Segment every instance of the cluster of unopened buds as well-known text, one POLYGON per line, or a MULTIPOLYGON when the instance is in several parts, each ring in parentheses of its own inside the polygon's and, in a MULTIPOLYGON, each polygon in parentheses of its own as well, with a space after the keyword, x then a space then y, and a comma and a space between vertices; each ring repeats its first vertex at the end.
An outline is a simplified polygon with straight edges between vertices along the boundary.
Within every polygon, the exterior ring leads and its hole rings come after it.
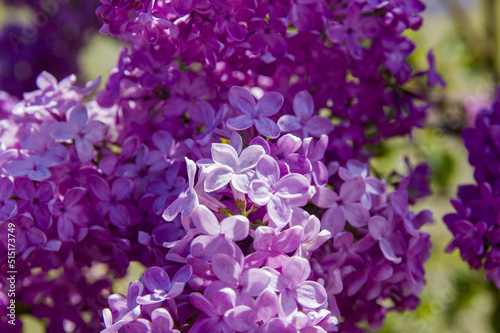
MULTIPOLYGON (((421 1, 203 1, 104 1, 97 13, 105 23, 100 30, 132 43, 131 49, 124 49, 105 89, 88 98, 100 81, 91 81, 82 88, 76 87, 74 75, 58 81, 45 71, 37 77, 38 90, 25 94, 22 101, 0 94, 0 172, 0 231, 5 233, 9 222, 16 223, 18 302, 28 305, 31 314, 48 321, 47 332, 319 332, 363 332, 367 322, 371 330, 381 329, 387 311, 415 309, 425 282, 423 264, 429 258, 430 236, 418 230, 432 219, 430 212, 411 213, 408 203, 427 194, 428 188, 414 179, 423 179, 421 167, 402 179, 397 188, 388 194, 386 181, 370 175, 367 146, 390 136, 403 135, 422 125, 427 106, 399 85, 426 74, 431 85, 443 81, 435 72, 432 56, 428 72, 415 74, 405 59, 415 47, 401 32, 420 27, 421 1), (148 267, 141 279, 130 284, 127 295, 110 294, 112 278, 124 277, 131 260, 148 267)), ((5 302, 5 282, 1 281, 0 302, 5 302)), ((3 243, 1 257, 7 256, 7 243, 3 243)))

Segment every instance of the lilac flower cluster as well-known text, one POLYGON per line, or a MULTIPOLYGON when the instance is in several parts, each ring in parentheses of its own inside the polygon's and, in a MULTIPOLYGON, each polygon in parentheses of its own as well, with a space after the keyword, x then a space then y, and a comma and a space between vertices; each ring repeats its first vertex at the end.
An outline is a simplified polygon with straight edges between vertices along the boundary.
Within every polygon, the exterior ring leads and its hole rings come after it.
MULTIPOLYGON (((210 156, 198 160, 198 165, 185 157, 188 179, 181 193, 164 211, 165 229, 176 230, 183 225, 175 240, 161 243, 170 250, 166 256, 169 266, 148 268, 142 279, 130 285, 128 300, 122 295, 116 294, 109 299, 109 307, 104 313, 106 328, 103 332, 118 332, 123 326, 126 332, 154 331, 163 322, 170 332, 175 327, 192 326, 191 331, 272 332, 279 328, 292 332, 314 332, 337 331, 338 319, 343 316, 342 331, 363 331, 355 325, 366 320, 373 329, 381 329, 387 308, 382 306, 376 300, 392 300, 391 310, 415 309, 424 283, 423 263, 428 259, 430 245, 429 235, 417 230, 432 219, 429 211, 424 211, 416 215, 408 211, 408 197, 406 191, 394 191, 387 202, 385 182, 369 176, 368 166, 356 160, 349 160, 346 168, 340 167, 328 177, 337 192, 315 182, 318 177, 309 158, 311 149, 322 156, 329 139, 324 133, 318 141, 312 138, 304 140, 290 134, 282 135, 274 145, 257 136, 244 150, 240 136, 233 133, 230 143, 211 143, 210 156), (272 151, 282 151, 288 154, 276 155, 272 151)), ((235 86, 229 94, 241 91, 235 86)), ((325 169, 322 157, 317 163, 325 169)), ((162 238, 153 235, 153 239, 157 242, 162 238)))
POLYGON ((27 16, 28 21, 22 24, 10 22, 0 28, 0 89, 21 98, 24 92, 36 89, 35 80, 39 73, 44 70, 49 72, 59 79, 79 71, 78 58, 80 51, 85 45, 90 33, 94 33, 99 25, 99 20, 92 14, 100 3, 96 0, 76 0, 71 1, 49 0, 42 1, 26 0, 5 0, 3 6, 25 7, 31 11, 27 16))
MULTIPOLYGON (((389 136, 409 134, 413 127, 422 125, 426 108, 417 97, 400 86, 416 76, 406 60, 414 46, 401 32, 420 27, 421 1, 203 1, 103 1, 96 13, 105 22, 100 30, 131 43, 131 49, 124 48, 105 89, 88 98, 100 81, 90 81, 82 88, 76 86, 74 75, 59 81, 45 71, 36 79, 38 90, 24 94, 22 102, 5 94, 0 95, 1 118, 0 183, 0 229, 7 229, 7 221, 16 224, 19 301, 30 307, 30 313, 49 321, 48 332, 194 332, 363 332, 362 326, 380 330, 387 311, 414 309, 425 281, 423 265, 428 258, 431 245, 429 235, 418 230, 432 218, 430 212, 412 213, 407 205, 427 191, 418 181, 420 170, 403 179, 399 187, 388 195, 385 181, 371 176, 364 147, 389 136), (110 277, 123 277, 131 260, 149 267, 140 279, 130 284, 127 295, 110 294, 110 277), (98 264, 105 264, 106 274, 97 272, 98 264)), ((2 243, 0 257, 6 257, 7 244, 2 243)), ((439 79, 432 65, 427 76, 439 79)))
POLYGON ((444 216, 444 221, 454 237, 446 249, 449 253, 458 247, 462 259, 468 263, 471 268, 477 270, 483 268, 487 271, 486 278, 500 288, 500 161, 500 95, 490 108, 483 110, 477 114, 474 128, 466 128, 462 133, 465 145, 469 153, 469 162, 475 168, 474 173, 476 184, 458 186, 458 198, 450 200, 456 212, 444 216))
POLYGON ((260 92, 279 92, 283 98, 283 118, 271 113, 263 114, 253 105, 239 105, 240 116, 226 124, 232 130, 252 128, 273 139, 281 132, 291 133, 302 138, 315 137, 325 131, 331 138, 327 152, 328 159, 344 162, 353 158, 367 159, 367 152, 362 149, 367 144, 377 144, 382 138, 408 134, 413 127, 422 127, 428 105, 419 102, 418 94, 403 89, 401 85, 427 73, 429 85, 445 84, 435 70, 433 56, 429 53, 430 67, 427 72, 413 74, 407 58, 416 46, 402 34, 405 29, 419 29, 422 20, 419 14, 425 7, 419 0, 403 1, 281 1, 277 3, 270 1, 249 2, 240 0, 229 1, 106 1, 96 11, 104 23, 100 32, 111 34, 133 44, 131 50, 123 50, 118 67, 107 84, 106 90, 98 94, 97 100, 102 107, 117 105, 123 108, 123 122, 130 125, 145 114, 142 110, 153 108, 158 115, 171 120, 173 129, 180 114, 190 118, 187 133, 207 124, 203 114, 203 101, 214 100, 219 104, 226 99, 231 86, 260 88, 260 92), (335 127, 311 110, 322 110, 339 124, 335 127), (311 95, 296 94, 304 90, 311 95))

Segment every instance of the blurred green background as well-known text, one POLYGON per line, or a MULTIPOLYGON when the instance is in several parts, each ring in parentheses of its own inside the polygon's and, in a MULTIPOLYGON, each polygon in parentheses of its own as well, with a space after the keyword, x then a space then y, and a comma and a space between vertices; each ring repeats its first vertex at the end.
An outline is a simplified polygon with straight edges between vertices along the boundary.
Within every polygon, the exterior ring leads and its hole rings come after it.
MULTIPOLYGON (((461 129, 472 124, 475 113, 492 102, 500 74, 500 53, 497 48, 500 42, 500 0, 425 0, 428 7, 424 15, 424 24, 421 30, 407 32, 407 36, 417 42, 417 48, 411 59, 416 70, 424 70, 428 67, 426 57, 428 49, 434 49, 438 70, 447 82, 447 87, 435 89, 427 97, 434 102, 426 129, 415 131, 413 137, 393 139, 384 143, 383 154, 375 158, 372 167, 386 177, 391 169, 404 173, 406 169, 403 157, 408 156, 413 163, 428 161, 433 171, 432 185, 434 195, 419 202, 413 210, 430 209, 434 215, 434 223, 425 227, 425 231, 429 232, 434 245, 430 260, 426 263, 427 283, 423 292, 421 305, 415 312, 389 313, 383 333, 408 332, 500 333, 500 293, 492 284, 485 281, 484 272, 469 271, 468 265, 461 261, 457 252, 445 254, 444 249, 452 238, 442 221, 443 215, 452 211, 449 199, 455 196, 457 184, 473 183, 472 170, 467 160, 468 156, 459 134, 461 129)), ((104 83, 117 62, 121 44, 108 36, 91 35, 80 57, 81 79, 89 80, 101 75, 104 83)), ((126 293, 128 283, 140 278, 145 268, 135 263, 129 267, 128 277, 114 283, 114 292, 126 293)), ((0 3, 0 22, 26 19, 26 12, 3 8, 0 3)), ((25 333, 43 332, 43 324, 29 315, 20 316, 25 322, 25 333)))

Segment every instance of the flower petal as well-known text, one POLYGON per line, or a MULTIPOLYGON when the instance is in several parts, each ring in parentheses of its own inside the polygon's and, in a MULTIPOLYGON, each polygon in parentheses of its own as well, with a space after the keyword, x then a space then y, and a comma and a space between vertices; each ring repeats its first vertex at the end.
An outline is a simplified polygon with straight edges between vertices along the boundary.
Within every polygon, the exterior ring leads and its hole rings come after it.
POLYGON ((314 102, 312 97, 308 91, 302 90, 296 94, 293 100, 293 109, 298 118, 302 120, 306 120, 310 118, 313 114, 314 110, 314 102))
POLYGON ((250 189, 250 179, 251 177, 247 174, 237 174, 232 176, 231 183, 234 188, 238 191, 244 193, 248 193, 250 189))
POLYGON ((254 97, 250 93, 250 92, 243 88, 234 86, 229 90, 228 97, 229 101, 231 105, 239 111, 249 116, 255 115, 256 103, 254 97))
POLYGON ((319 307, 326 302, 327 296, 326 291, 324 287, 318 283, 313 281, 306 281, 299 286, 296 290, 297 296, 297 302, 306 307, 314 309, 319 307))
POLYGON ((289 287, 293 287, 298 286, 308 279, 309 275, 311 274, 311 270, 310 265, 307 259, 299 257, 290 257, 284 264, 282 270, 282 275, 286 282, 289 287))
POLYGON ((313 197, 311 201, 317 206, 321 208, 325 208, 326 209, 337 206, 337 202, 340 200, 338 194, 333 191, 324 187, 320 186, 316 188, 317 192, 316 193, 313 197))
POLYGON ((78 137, 75 140, 75 145, 80 161, 85 162, 83 163, 91 161, 93 156, 94 150, 93 144, 88 140, 84 138, 78 137))
POLYGON ((345 202, 353 202, 357 201, 366 193, 366 189, 364 181, 361 177, 356 177, 345 182, 341 187, 339 195, 341 199, 345 202))
POLYGON ((206 192, 212 192, 220 189, 226 186, 232 179, 235 176, 232 168, 223 165, 219 165, 221 166, 212 167, 206 176, 204 184, 204 188, 206 192))
POLYGON ((352 226, 359 227, 366 226, 370 217, 369 213, 364 206, 358 203, 351 203, 347 202, 341 206, 343 210, 345 216, 347 220, 352 226))
POLYGON ((193 214, 191 215, 193 223, 199 231, 205 234, 210 235, 219 235, 221 230, 219 223, 215 215, 205 206, 199 205, 193 212, 193 214))
POLYGON ((262 97, 257 103, 256 110, 256 114, 262 117, 268 117, 273 115, 277 113, 281 108, 283 106, 284 100, 283 96, 277 92, 269 92, 262 97))
POLYGON ((238 155, 235 149, 229 144, 213 143, 211 147, 211 153, 213 161, 221 165, 229 167, 234 170, 236 170, 238 166, 238 155))
POLYGON ((295 226, 284 231, 280 232, 276 239, 272 245, 272 249, 284 253, 289 253, 296 250, 300 245, 304 238, 304 231, 303 227, 299 226, 295 226))
POLYGON ((254 311, 249 307, 245 305, 239 305, 228 311, 224 313, 224 320, 232 330, 239 332, 243 332, 250 331, 252 328, 257 327, 257 320, 254 311))
POLYGON ((260 134, 272 139, 279 137, 280 133, 280 129, 276 123, 270 119, 265 117, 260 117, 255 120, 255 125, 260 134))
POLYGON ((306 122, 306 127, 311 136, 318 137, 322 135, 327 135, 331 133, 334 129, 335 127, 332 122, 328 118, 321 116, 313 116, 311 119, 306 122))
POLYGON ((129 225, 130 223, 130 215, 128 211, 124 205, 114 203, 116 204, 111 205, 109 212, 109 216, 110 222, 114 225, 118 227, 125 227, 129 225))
POLYGON ((270 282, 270 278, 269 274, 265 271, 260 269, 254 268, 249 268, 251 269, 246 269, 241 278, 242 291, 253 297, 256 297, 260 295, 262 291, 268 287, 270 282))
POLYGON ((150 267, 144 274, 144 283, 147 289, 155 293, 168 291, 170 288, 170 280, 167 274, 162 268, 158 267, 150 267))
POLYGON ((279 166, 275 159, 271 156, 265 155, 260 160, 257 165, 256 170, 257 175, 259 179, 267 183, 268 188, 272 188, 278 182, 280 175, 279 170, 279 166))
POLYGON ((394 252, 394 251, 390 243, 387 239, 383 238, 379 241, 380 248, 386 259, 395 263, 395 264, 399 264, 402 260, 402 258, 397 256, 394 252))
POLYGON ((267 289, 259 295, 256 301, 255 307, 257 319, 264 322, 268 322, 271 318, 275 317, 279 310, 280 305, 278 297, 274 291, 267 289))
POLYGON ((60 239, 64 241, 68 240, 72 238, 74 234, 74 227, 72 223, 62 215, 58 220, 57 224, 57 228, 58 234, 60 239))
POLYGON ((172 318, 170 314, 166 309, 162 308, 156 308, 151 314, 151 318, 154 326, 159 333, 167 333, 172 331, 174 323, 172 318))
POLYGON ((133 183, 130 179, 122 178, 117 178, 113 183, 111 187, 111 192, 117 201, 122 201, 128 197, 132 189, 133 183))
POLYGON ((239 116, 232 118, 228 119, 226 123, 229 129, 236 130, 236 131, 240 130, 244 130, 250 127, 255 123, 254 119, 246 115, 239 115, 239 116))
POLYGON ((77 204, 85 194, 86 192, 85 188, 81 187, 75 187, 66 192, 64 199, 64 206, 67 210, 68 209, 77 204))
POLYGON ((78 130, 76 131, 81 131, 85 126, 88 120, 88 116, 86 108, 82 106, 77 105, 71 109, 69 117, 69 122, 78 130))
POLYGON ((249 220, 244 216, 238 215, 228 217, 221 221, 220 228, 220 232, 225 235, 226 238, 235 241, 239 241, 244 239, 248 236, 249 230, 249 220))
POLYGON ((389 223, 384 217, 380 216, 374 216, 370 218, 368 225, 370 235, 376 240, 380 240, 390 231, 389 228, 389 223))
POLYGON ((284 115, 279 118, 277 124, 281 130, 281 131, 286 132, 290 132, 300 130, 303 126, 298 117, 290 115, 284 115))
POLYGON ((269 188, 266 183, 266 182, 259 180, 255 180, 250 183, 250 187, 249 192, 248 194, 250 199, 255 203, 260 206, 266 205, 269 201, 271 198, 271 193, 269 188))
POLYGON ((346 223, 345 217, 343 211, 340 207, 334 207, 327 210, 324 214, 321 221, 322 229, 330 231, 331 235, 334 236, 343 231, 345 227, 346 223))
POLYGON ((103 201, 109 201, 111 197, 111 191, 110 191, 108 183, 102 178, 94 175, 92 175, 87 178, 87 185, 89 186, 89 190, 98 198, 103 201))
POLYGON ((270 199, 267 205, 268 214, 272 221, 279 226, 283 226, 290 221, 292 213, 291 209, 287 203, 286 199, 273 195, 270 199))
POLYGON ((275 187, 275 195, 279 196, 286 199, 294 199, 301 198, 309 192, 309 183, 307 179, 303 176, 299 174, 288 174, 279 180, 275 187))
POLYGON ((48 132, 51 137, 55 139, 62 140, 67 140, 74 139, 77 135, 77 129, 70 124, 69 124, 65 122, 58 122, 51 124, 48 128, 48 132))
POLYGON ((238 159, 238 168, 237 170, 241 173, 245 172, 255 167, 259 161, 261 157, 265 155, 264 148, 258 145, 252 145, 243 150, 240 155, 238 159))
POLYGON ((212 267, 213 271, 220 281, 224 282, 229 286, 234 289, 238 287, 240 278, 242 271, 241 267, 236 260, 225 254, 215 254, 212 258, 212 267))

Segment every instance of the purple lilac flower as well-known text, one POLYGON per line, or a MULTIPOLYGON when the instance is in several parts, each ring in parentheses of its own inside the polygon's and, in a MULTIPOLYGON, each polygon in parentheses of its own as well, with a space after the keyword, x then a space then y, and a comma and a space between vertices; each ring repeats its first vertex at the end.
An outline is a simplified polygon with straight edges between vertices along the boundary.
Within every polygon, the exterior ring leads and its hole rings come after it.
POLYGON ((283 104, 283 97, 278 92, 271 92, 265 95, 256 103, 254 97, 246 90, 240 87, 232 87, 229 92, 229 101, 234 108, 243 114, 227 120, 228 127, 234 130, 244 130, 255 124, 257 130, 263 135, 270 138, 277 138, 281 132, 277 124, 268 118, 269 117, 277 113, 281 108, 283 104))
POLYGON ((328 169, 323 162, 325 152, 328 145, 328 136, 322 135, 320 139, 316 143, 313 138, 308 138, 304 139, 303 146, 304 154, 310 162, 312 169, 310 173, 316 185, 323 186, 327 184, 330 173, 328 169))
POLYGON ((13 196, 14 189, 14 185, 10 179, 6 177, 0 179, 0 201, 1 205, 0 210, 0 219, 5 220, 9 220, 12 216, 16 214, 17 208, 16 202, 10 198, 13 196))
POLYGON ((192 222, 203 235, 196 237, 191 244, 191 253, 194 257, 201 258, 208 260, 216 253, 225 253, 230 255, 234 254, 235 249, 233 241, 239 241, 244 239, 248 236, 249 230, 249 221, 246 217, 238 215, 230 216, 224 219, 219 223, 216 217, 207 207, 200 205, 193 211, 192 222))
POLYGON ((80 202, 84 197, 86 189, 81 187, 76 187, 69 190, 65 195, 63 200, 57 199, 52 206, 52 214, 57 220, 57 227, 59 238, 64 241, 71 239, 75 233, 74 223, 75 224, 80 227, 86 227, 90 221, 90 215, 88 207, 80 202))
POLYGON ((280 232, 278 232, 273 228, 265 226, 260 226, 255 232, 253 245, 256 251, 245 258, 245 264, 248 267, 260 267, 264 265, 267 267, 276 268, 281 267, 288 258, 286 254, 297 250, 301 244, 304 237, 304 230, 302 226, 295 226, 280 232))
POLYGON ((367 165, 357 160, 349 160, 346 164, 346 168, 342 167, 339 168, 339 175, 345 182, 356 177, 361 177, 365 183, 366 193, 362 196, 361 201, 363 205, 366 209, 371 209, 372 205, 373 197, 378 196, 384 194, 386 190, 386 186, 385 181, 369 176, 369 170, 367 165))
POLYGON ((250 180, 254 174, 250 171, 256 166, 260 159, 265 153, 264 149, 257 145, 252 145, 245 149, 239 154, 231 145, 225 144, 212 144, 211 151, 214 165, 206 168, 205 171, 207 174, 204 185, 205 191, 212 192, 221 189, 231 182, 231 186, 242 193, 248 193, 249 190, 250 180))
POLYGON ((323 218, 322 223, 326 223, 328 225, 340 225, 339 229, 342 229, 346 219, 352 225, 356 227, 361 227, 367 225, 369 216, 368 210, 359 202, 362 197, 366 192, 366 187, 361 177, 356 177, 347 181, 342 185, 338 194, 326 188, 319 187, 316 195, 313 199, 313 202, 319 207, 328 209, 323 218))
POLYGON ((199 204, 198 197, 194 189, 194 185, 196 169, 196 164, 192 161, 186 158, 186 162, 189 182, 184 187, 183 191, 175 201, 167 208, 163 214, 163 218, 168 221, 173 220, 177 214, 181 213, 185 217, 189 217, 193 212, 199 204))
POLYGON ((305 138, 309 137, 309 134, 315 137, 319 137, 324 134, 328 135, 334 128, 334 126, 328 118, 322 116, 314 115, 314 102, 310 93, 304 90, 296 94, 293 101, 293 109, 296 116, 288 115, 281 116, 278 121, 278 125, 283 132, 294 132, 296 131, 301 132, 302 137, 305 138))
POLYGON ((172 279, 171 281, 164 270, 158 267, 149 268, 144 274, 144 284, 147 289, 153 293, 147 295, 137 297, 137 303, 142 305, 155 304, 163 301, 169 298, 173 299, 177 296, 182 293, 185 285, 191 277, 192 271, 191 266, 184 266, 183 268, 179 269, 172 279))
POLYGON ((128 288, 127 298, 120 294, 114 294, 108 297, 109 308, 104 309, 103 312, 104 324, 106 328, 101 333, 112 333, 116 332, 126 324, 138 318, 141 312, 141 308, 136 300, 143 292, 144 286, 141 282, 137 281, 131 283, 128 288))
POLYGON ((127 322, 124 327, 127 332, 147 332, 170 333, 179 333, 179 331, 173 328, 174 323, 172 318, 170 314, 166 309, 162 308, 158 308, 151 312, 151 321, 143 318, 139 318, 133 321, 127 322))
POLYGON ((281 274, 270 270, 276 279, 276 288, 280 295, 280 301, 285 317, 297 311, 297 303, 307 308, 316 309, 326 302, 327 296, 325 289, 317 282, 311 281, 307 281, 311 272, 310 265, 306 259, 298 257, 290 257, 283 265, 281 274))
POLYGON ((48 208, 50 201, 54 199, 53 187, 52 183, 44 182, 39 183, 35 190, 35 184, 30 179, 24 178, 17 178, 15 182, 15 193, 21 200, 18 201, 19 213, 24 213, 26 212, 32 214, 37 225, 43 229, 48 229, 52 223, 52 216, 48 208))
POLYGON ((469 152, 469 161, 474 168, 474 176, 476 184, 458 186, 457 199, 452 199, 451 202, 456 212, 448 214, 444 217, 444 222, 454 237, 446 249, 449 253, 458 247, 462 259, 467 262, 472 269, 486 268, 486 279, 493 281, 499 289, 500 287, 498 252, 500 242, 498 224, 500 220, 500 204, 499 189, 500 169, 498 168, 500 157, 500 104, 498 98, 489 109, 482 110, 476 117, 475 128, 465 128, 462 134, 466 147, 469 152))
POLYGON ((125 28, 126 31, 134 34, 138 34, 142 36, 147 43, 152 44, 157 43, 161 33, 166 33, 168 29, 170 34, 174 37, 176 37, 178 33, 178 29, 176 25, 174 25, 165 17, 161 13, 154 11, 156 12, 141 12, 138 17, 128 22, 127 26, 125 28))
POLYGON ((185 112, 186 112, 192 117, 201 117, 200 107, 203 103, 203 98, 211 93, 211 88, 210 83, 206 77, 198 76, 191 80, 186 74, 181 73, 179 82, 178 82, 172 86, 172 95, 165 103, 162 107, 165 111, 164 113, 165 117, 177 117, 185 112))
POLYGON ((63 146, 57 145, 40 155, 36 154, 32 155, 26 155, 21 153, 21 160, 11 160, 4 165, 4 169, 7 174, 17 177, 22 176, 26 176, 32 180, 37 181, 43 181, 48 179, 53 175, 49 169, 49 168, 63 164, 67 158, 67 151, 63 146))
POLYGON ((110 189, 109 185, 104 179, 94 175, 91 175, 87 181, 90 191, 98 200, 94 209, 101 218, 109 214, 110 223, 121 228, 130 224, 130 214, 127 208, 123 203, 129 196, 133 185, 130 180, 123 178, 119 178, 114 181, 110 189))
POLYGON ((380 216, 376 216, 371 218, 368 224, 370 234, 375 240, 379 241, 379 245, 386 259, 396 263, 401 263, 401 258, 395 255, 393 247, 398 247, 403 241, 393 233, 394 226, 389 223, 386 219, 380 216))
POLYGON ((302 140, 299 138, 291 134, 287 134, 279 138, 276 145, 270 143, 271 156, 275 157, 278 162, 280 171, 280 175, 285 175, 289 173, 298 173, 304 175, 310 172, 312 168, 311 163, 304 155, 297 152, 302 146, 302 140))
POLYGON ((69 110, 68 122, 58 122, 51 125, 48 130, 52 137, 59 140, 67 140, 74 139, 77 152, 79 157, 82 162, 87 162, 91 160, 93 156, 93 144, 100 141, 104 138, 106 131, 104 123, 94 120, 88 121, 88 116, 87 111, 84 107, 78 106, 69 110))
POLYGON ((284 56, 287 51, 287 44, 283 34, 286 33, 287 28, 286 19, 272 19, 268 22, 264 20, 257 19, 250 22, 249 27, 251 30, 255 31, 248 39, 250 46, 250 51, 254 54, 261 54, 264 59, 271 57, 268 61, 274 58, 279 58, 284 56))
MULTIPOLYGON (((93 80, 80 89, 73 74, 60 81, 45 71, 37 77, 37 90, 26 94, 20 102, 1 96, 1 178, 14 182, 14 197, 6 180, 2 191, 10 219, 0 226, 5 229, 10 221, 20 222, 24 235, 31 235, 18 262, 25 267, 17 277, 20 300, 33 308, 32 313, 48 323, 47 332, 62 332, 69 321, 75 326, 68 330, 119 332, 201 330, 307 332, 375 330, 381 329, 387 311, 414 309, 425 281, 423 264, 429 256, 430 236, 418 230, 431 219, 430 212, 412 213, 408 207, 412 184, 402 183, 401 188, 387 196, 386 189, 369 193, 366 144, 377 144, 384 138, 408 134, 413 127, 422 127, 428 104, 407 88, 416 77, 434 78, 432 58, 429 72, 414 74, 407 59, 415 45, 402 34, 406 28, 419 29, 423 7, 420 1, 386 3, 379 1, 341 1, 336 5, 306 0, 279 3, 267 1, 127 1, 104 0, 96 12, 103 22, 102 31, 129 42, 105 87, 90 103, 83 104, 100 80, 93 80), (129 297, 111 295, 107 306, 103 297, 111 290, 110 280, 95 269, 98 263, 117 278, 125 275, 131 261, 137 261, 148 268, 146 275, 130 286, 129 297), (276 122, 287 118, 301 127, 284 136, 276 122), (62 273, 48 282, 47 271, 62 273), (110 132, 95 124, 99 120, 105 121, 110 132), (38 298, 54 300, 49 304, 35 302, 38 298), (87 280, 103 281, 90 288, 87 280), (10 200, 16 200, 17 212, 11 209, 10 200)), ((494 155, 488 152, 487 165, 476 175, 482 178, 480 188, 463 190, 475 209, 459 211, 466 219, 480 211, 487 226, 495 225, 497 187, 485 180, 489 172, 496 172, 494 155)), ((486 233, 483 225, 470 220, 457 244, 472 239, 473 251, 481 252, 480 242, 485 236, 493 247, 499 243, 495 233, 486 233)), ((497 252, 492 250, 484 259, 490 278, 496 278, 497 252)), ((494 147, 496 130, 490 130, 494 147)))
POLYGON ((260 160, 256 167, 256 178, 250 184, 249 198, 256 204, 260 206, 266 205, 269 216, 275 223, 282 225, 288 223, 291 218, 291 207, 295 205, 299 206, 305 204, 309 190, 309 184, 306 178, 299 174, 290 174, 286 175, 280 179, 279 166, 275 159, 269 156, 263 156, 260 160))
POLYGON ((235 291, 229 288, 224 288, 221 290, 213 293, 211 301, 199 293, 193 293, 189 295, 190 303, 204 314, 204 319, 199 320, 192 327, 190 331, 194 333, 209 331, 231 332, 232 331, 227 322, 226 315, 227 312, 236 306, 236 295, 235 291))

